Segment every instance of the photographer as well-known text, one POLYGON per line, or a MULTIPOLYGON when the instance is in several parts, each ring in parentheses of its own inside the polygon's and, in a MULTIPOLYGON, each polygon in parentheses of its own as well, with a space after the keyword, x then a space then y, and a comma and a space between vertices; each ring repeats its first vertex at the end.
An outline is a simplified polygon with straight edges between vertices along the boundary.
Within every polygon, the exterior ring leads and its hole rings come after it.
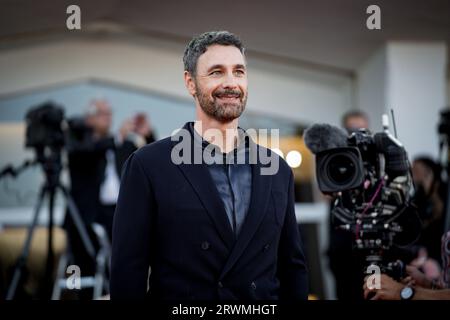
MULTIPOLYGON (((139 114, 132 120, 126 120, 123 124, 118 135, 114 137, 110 132, 112 120, 112 113, 110 105, 104 100, 95 100, 89 105, 87 114, 75 125, 73 120, 71 128, 72 134, 68 146, 69 169, 71 182, 71 194, 78 208, 84 222, 88 227, 94 222, 101 224, 105 229, 111 242, 112 223, 119 189, 121 167, 130 154, 140 147, 155 140, 145 115, 139 114)), ((83 265, 89 272, 91 264, 82 245, 81 241, 68 215, 66 226, 68 231, 73 253, 77 263, 83 265)))

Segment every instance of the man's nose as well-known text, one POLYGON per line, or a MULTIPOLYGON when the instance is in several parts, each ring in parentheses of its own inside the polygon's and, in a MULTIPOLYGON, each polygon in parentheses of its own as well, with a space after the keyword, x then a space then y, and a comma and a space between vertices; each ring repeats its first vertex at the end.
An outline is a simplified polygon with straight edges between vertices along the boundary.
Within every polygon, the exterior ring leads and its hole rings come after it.
POLYGON ((230 73, 227 73, 224 79, 224 80, 223 84, 222 84, 224 88, 229 88, 233 89, 238 87, 237 83, 237 79, 236 78, 232 72, 228 72, 230 73))

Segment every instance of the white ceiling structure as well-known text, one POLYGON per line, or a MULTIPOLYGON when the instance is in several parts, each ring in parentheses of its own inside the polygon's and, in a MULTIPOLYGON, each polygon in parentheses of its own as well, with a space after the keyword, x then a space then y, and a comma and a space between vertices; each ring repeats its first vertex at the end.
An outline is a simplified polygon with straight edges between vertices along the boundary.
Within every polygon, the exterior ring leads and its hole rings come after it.
POLYGON ((450 44, 450 0, 396 0, 379 0, 375 1, 359 0, 290 0, 276 1, 262 0, 256 1, 246 0, 234 1, 196 0, 187 1, 171 0, 162 1, 128 0, 67 1, 63 0, 29 1, 23 0, 2 0, 0 4, 0 50, 50 35, 69 35, 65 23, 67 6, 71 4, 79 4, 82 15, 82 31, 89 30, 89 26, 104 23, 129 30, 138 34, 162 38, 185 43, 193 35, 209 30, 224 29, 234 32, 242 38, 250 53, 275 60, 279 60, 326 69, 340 73, 352 74, 376 49, 388 40, 413 40, 420 41, 443 40, 450 44), (365 9, 371 4, 377 4, 381 9, 381 30, 367 30, 366 25, 367 14, 365 9))

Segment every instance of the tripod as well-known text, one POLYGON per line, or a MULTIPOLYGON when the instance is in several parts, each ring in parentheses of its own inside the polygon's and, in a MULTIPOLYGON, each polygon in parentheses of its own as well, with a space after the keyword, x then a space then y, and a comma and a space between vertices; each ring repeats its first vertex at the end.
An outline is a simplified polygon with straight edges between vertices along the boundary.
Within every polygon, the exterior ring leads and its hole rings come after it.
POLYGON ((44 280, 44 295, 50 298, 52 287, 52 279, 54 255, 53 250, 53 237, 52 233, 53 227, 54 200, 57 191, 60 190, 66 201, 69 213, 82 240, 83 245, 91 258, 95 259, 95 251, 94 246, 88 234, 85 226, 80 216, 77 208, 67 189, 60 183, 60 174, 62 170, 61 153, 61 149, 50 149, 50 153, 43 150, 37 150, 37 161, 27 161, 16 171, 10 166, 1 172, 0 178, 8 173, 15 176, 21 171, 31 165, 40 164, 45 175, 45 181, 40 190, 38 200, 34 209, 32 221, 28 228, 25 244, 19 257, 14 271, 11 283, 7 291, 6 299, 10 300, 14 299, 19 283, 28 258, 34 230, 37 224, 42 205, 46 196, 48 196, 49 205, 48 236, 48 248, 46 266, 44 280))

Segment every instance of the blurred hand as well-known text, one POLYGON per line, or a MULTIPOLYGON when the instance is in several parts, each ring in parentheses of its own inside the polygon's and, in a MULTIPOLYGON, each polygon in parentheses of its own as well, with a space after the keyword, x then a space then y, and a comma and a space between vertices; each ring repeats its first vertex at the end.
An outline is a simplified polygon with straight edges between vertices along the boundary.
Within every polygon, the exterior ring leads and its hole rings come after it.
POLYGON ((441 269, 438 262, 435 260, 431 258, 428 258, 424 264, 422 268, 423 271, 425 275, 428 279, 435 279, 439 278, 441 273, 441 269))
POLYGON ((428 258, 428 253, 426 249, 427 248, 421 247, 418 252, 416 258, 410 262, 410 265, 415 267, 418 268, 422 268, 428 258))
POLYGON ((400 282, 406 286, 412 286, 412 287, 417 285, 415 281, 411 276, 408 276, 404 278, 400 282))
POLYGON ((367 286, 367 276, 364 280, 364 286, 363 284, 364 293, 364 298, 367 299, 368 295, 373 292, 376 294, 370 300, 400 300, 400 293, 404 286, 404 285, 394 280, 385 274, 380 274, 380 289, 369 289, 367 286))
POLYGON ((422 287, 427 288, 431 287, 431 281, 427 279, 427 278, 424 273, 419 270, 416 266, 409 265, 407 266, 406 267, 406 271, 408 275, 409 276, 404 279, 410 279, 414 284, 422 287))
POLYGON ((439 278, 441 270, 440 269, 439 263, 433 259, 428 257, 428 253, 426 249, 425 248, 421 248, 418 253, 417 257, 412 261, 411 260, 410 266, 414 267, 420 270, 424 273, 425 277, 429 279, 434 279, 439 278))
POLYGON ((122 124, 122 125, 120 129, 120 136, 122 140, 122 141, 126 139, 128 135, 132 132, 134 127, 133 122, 131 119, 126 119, 122 124))
POLYGON ((134 117, 134 132, 136 133, 142 137, 146 137, 150 135, 151 129, 150 124, 145 114, 142 113, 138 114, 134 117))

